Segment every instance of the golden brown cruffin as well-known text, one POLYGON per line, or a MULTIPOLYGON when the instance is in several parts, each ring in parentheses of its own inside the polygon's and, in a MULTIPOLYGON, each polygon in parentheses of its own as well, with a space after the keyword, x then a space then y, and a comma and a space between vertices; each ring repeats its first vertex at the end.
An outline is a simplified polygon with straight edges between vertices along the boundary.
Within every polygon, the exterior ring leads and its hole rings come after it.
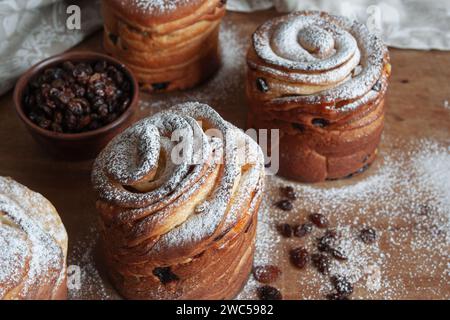
POLYGON ((52 204, 41 195, 30 190, 10 178, 0 177, 0 300, 33 300, 66 299, 67 294, 66 277, 67 235, 61 220, 52 204))
POLYGON ((280 174, 291 179, 306 182, 315 182, 346 177, 362 171, 375 159, 384 123, 385 105, 385 96, 391 71, 388 50, 378 37, 370 33, 366 26, 348 19, 315 11, 300 11, 267 21, 253 34, 252 43, 247 56, 248 70, 246 91, 250 110, 248 118, 248 127, 280 130, 280 174))
POLYGON ((238 293, 247 279, 252 267, 258 206, 261 200, 264 180, 264 159, 261 149, 250 137, 224 120, 207 105, 192 102, 179 105, 137 123, 112 140, 95 161, 92 177, 94 187, 98 195, 97 207, 100 214, 100 230, 104 257, 113 284, 124 297, 130 299, 230 299, 238 293), (182 137, 182 153, 178 143, 174 137, 182 137), (180 154, 184 155, 180 160, 176 157, 180 154))
POLYGON ((160 92, 190 88, 209 78, 220 67, 220 61, 218 49, 218 35, 221 20, 225 13, 225 1, 217 0, 102 0, 102 9, 104 20, 104 46, 107 52, 127 64, 136 76, 144 90, 152 92, 160 92))

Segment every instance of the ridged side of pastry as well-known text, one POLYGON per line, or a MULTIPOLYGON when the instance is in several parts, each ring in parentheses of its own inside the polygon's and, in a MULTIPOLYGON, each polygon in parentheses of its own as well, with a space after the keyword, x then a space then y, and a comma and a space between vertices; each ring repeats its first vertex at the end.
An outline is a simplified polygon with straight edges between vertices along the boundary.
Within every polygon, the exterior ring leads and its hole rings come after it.
POLYGON ((185 1, 167 1, 132 1, 125 4, 123 1, 101 1, 105 27, 104 44, 106 51, 127 64, 137 77, 144 91, 159 92, 192 87, 210 77, 220 67, 220 60, 218 50, 218 33, 221 19, 225 13, 225 8, 223 2, 219 0, 185 1))
POLYGON ((366 167, 375 159, 384 123, 385 105, 385 96, 391 71, 387 49, 378 37, 370 33, 364 25, 341 17, 333 16, 323 12, 309 11, 302 11, 273 19, 260 26, 254 34, 247 58, 248 65, 247 90, 249 109, 248 127, 280 129, 280 174, 299 181, 314 182, 345 177, 360 171, 366 167))
POLYGON ((67 234, 59 216, 51 203, 41 195, 30 190, 10 178, 0 177, 0 299, 14 300, 25 299, 65 299, 67 294, 66 279, 67 234))
POLYGON ((125 298, 136 299, 228 299, 234 297, 247 279, 252 265, 258 206, 261 200, 264 181, 264 158, 258 145, 248 136, 224 120, 208 106, 198 103, 186 103, 142 120, 114 139, 99 156, 95 162, 92 179, 99 198, 97 205, 100 215, 100 231, 102 236, 104 258, 114 285, 125 298), (173 137, 183 137, 182 161, 173 156, 178 154, 180 143, 173 137))

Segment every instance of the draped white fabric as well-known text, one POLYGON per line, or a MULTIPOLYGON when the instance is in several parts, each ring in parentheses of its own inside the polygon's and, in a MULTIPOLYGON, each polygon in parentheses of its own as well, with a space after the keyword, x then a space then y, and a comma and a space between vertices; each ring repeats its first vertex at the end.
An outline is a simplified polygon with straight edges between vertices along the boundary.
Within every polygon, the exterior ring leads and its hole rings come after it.
POLYGON ((393 47, 426 50, 431 49, 450 50, 450 0, 344 0, 340 1, 332 0, 228 0, 228 9, 247 12, 264 9, 274 5, 278 11, 285 12, 300 10, 321 10, 351 18, 367 24, 371 30, 380 34, 388 45, 393 47))
POLYGON ((67 50, 83 40, 87 35, 102 26, 99 7, 99 1, 87 0, 72 1, 54 0, 0 0, 0 95, 12 88, 18 76, 34 64, 50 56, 67 50), (69 30, 66 25, 68 16, 67 9, 71 3, 76 3, 81 9, 81 30, 69 30))
MULTIPOLYGON (((99 8, 99 0, 81 0, 77 1, 55 0, 0 0, 0 55, 1 59, 0 68, 0 95, 12 87, 17 77, 33 64, 52 55, 62 52, 82 41, 88 34, 101 27, 102 23, 99 8), (66 26, 68 15, 66 11, 68 6, 75 3, 81 8, 81 30, 69 30, 66 26)), ((395 47, 427 50, 431 49, 450 50, 450 0, 345 0, 341 1, 331 0, 228 0, 227 9, 234 11, 251 12, 269 8, 275 6, 278 11, 287 12, 296 10, 313 9, 328 11, 335 14, 345 15, 366 23, 373 31, 381 34, 388 45, 395 47)))

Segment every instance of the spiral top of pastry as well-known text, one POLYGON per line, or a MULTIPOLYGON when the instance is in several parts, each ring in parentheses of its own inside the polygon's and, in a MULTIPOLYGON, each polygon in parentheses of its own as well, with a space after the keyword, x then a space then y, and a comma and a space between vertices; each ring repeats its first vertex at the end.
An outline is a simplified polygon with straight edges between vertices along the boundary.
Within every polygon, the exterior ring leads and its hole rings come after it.
POLYGON ((60 288, 65 285, 65 263, 67 248, 67 236, 61 221, 54 208, 46 199, 39 194, 35 193, 9 178, 0 177, 0 299, 47 299, 58 298, 60 288))
POLYGON ((310 11, 297 12, 271 20, 262 25, 253 35, 253 48, 250 52, 248 61, 249 67, 272 80, 284 81, 283 86, 278 84, 277 89, 281 97, 272 102, 283 103, 291 99, 304 105, 312 104, 337 105, 342 101, 353 101, 367 94, 382 76, 388 57, 387 49, 381 40, 370 32, 364 25, 347 19, 322 12, 310 11))
POLYGON ((140 121, 112 140, 95 161, 93 172, 93 184, 99 195, 102 217, 107 226, 117 231, 119 247, 139 247, 151 243, 151 250, 146 249, 145 260, 153 258, 164 262, 174 256, 192 256, 192 250, 201 252, 209 240, 227 232, 241 220, 248 221, 242 209, 243 205, 251 205, 255 192, 261 192, 264 173, 264 158, 258 145, 249 137, 229 123, 225 121, 209 106, 198 103, 185 103, 140 121), (116 208, 106 214, 109 204, 116 208), (177 157, 181 152, 183 157, 177 157))

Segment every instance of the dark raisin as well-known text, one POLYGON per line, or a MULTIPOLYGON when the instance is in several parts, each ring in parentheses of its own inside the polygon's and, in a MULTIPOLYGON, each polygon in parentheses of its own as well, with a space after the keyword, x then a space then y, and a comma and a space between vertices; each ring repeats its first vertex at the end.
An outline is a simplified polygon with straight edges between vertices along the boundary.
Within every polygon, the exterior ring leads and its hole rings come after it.
POLYGON ((253 274, 255 278, 258 282, 265 283, 271 283, 277 280, 281 273, 281 271, 278 267, 271 265, 266 265, 264 266, 258 266, 253 269, 253 274))
POLYGON ((92 120, 90 116, 89 115, 85 115, 87 116, 83 116, 80 120, 79 123, 79 127, 82 129, 88 126, 92 120))
POLYGON ((297 195, 292 186, 285 186, 280 188, 281 194, 290 200, 296 200, 297 196, 297 195))
POLYGON ((330 265, 330 259, 325 255, 320 253, 316 253, 311 256, 311 260, 314 266, 319 272, 323 274, 327 274, 329 273, 330 265))
POLYGON ((117 44, 118 40, 118 36, 115 34, 111 33, 110 32, 108 36, 109 38, 113 43, 115 45, 117 44))
POLYGON ((265 285, 266 286, 259 287, 257 290, 257 294, 260 300, 282 300, 282 295, 279 290, 271 286, 265 285))
POLYGON ((72 100, 71 102, 70 100, 67 106, 68 110, 70 110, 73 114, 78 116, 83 114, 83 110, 82 106, 79 102, 75 101, 72 100))
POLYGON ((59 124, 55 122, 54 121, 51 125, 51 130, 55 132, 62 133, 63 131, 63 130, 60 124, 59 124))
POLYGON ((68 131, 74 131, 77 127, 78 125, 78 121, 75 115, 74 115, 69 111, 67 111, 64 116, 64 121, 66 128, 67 126, 68 131))
POLYGON ((119 111, 124 112, 122 111, 126 110, 130 103, 130 98, 129 100, 128 98, 124 100, 119 107, 119 111))
POLYGON ((268 92, 269 91, 269 87, 265 79, 261 78, 257 78, 256 81, 256 86, 258 90, 264 93, 268 92))
POLYGON ((353 286, 348 280, 346 277, 340 275, 336 275, 332 277, 331 276, 331 281, 338 294, 345 295, 343 296, 348 296, 352 294, 353 292, 353 286))
POLYGON ((279 224, 277 227, 278 232, 283 236, 286 237, 291 237, 293 232, 292 226, 286 223, 285 223, 283 224, 279 224))
POLYGON ((72 70, 76 67, 75 66, 71 61, 64 61, 62 65, 63 69, 65 69, 67 71, 74 71, 72 70))
POLYGON ((288 200, 280 200, 282 201, 278 201, 275 205, 280 209, 284 211, 289 211, 293 209, 293 207, 292 203, 288 200))
POLYGON ((39 122, 38 121, 39 116, 34 112, 30 112, 28 116, 29 116, 29 119, 35 123, 39 122))
POLYGON ((155 91, 159 91, 167 89, 169 85, 169 82, 164 82, 162 83, 154 83, 153 82, 152 87, 155 91))
POLYGON ((92 100, 92 105, 94 110, 98 110, 102 105, 105 105, 105 100, 101 97, 94 97, 92 100))
POLYGON ((318 243, 317 246, 318 250, 323 252, 325 251, 329 251, 329 250, 331 247, 336 238, 336 234, 335 231, 331 230, 330 230, 326 232, 325 235, 318 239, 318 243))
MULTIPOLYGON (((125 76, 123 73, 118 70, 112 75, 113 78, 119 86, 120 85, 125 84, 125 76)), ((129 84, 127 81, 126 83, 129 84)), ((126 88, 125 85, 124 88, 126 88)))
POLYGON ((300 131, 302 134, 305 130, 305 126, 303 124, 297 123, 292 123, 292 127, 296 130, 300 131))
POLYGON ((329 121, 325 119, 321 118, 316 118, 312 120, 312 124, 313 126, 323 128, 329 125, 329 121))
POLYGON ((311 233, 313 229, 313 224, 311 223, 306 223, 299 225, 294 228, 294 235, 297 237, 303 237, 311 233))
POLYGON ((101 105, 98 109, 98 114, 101 118, 105 118, 107 117, 109 112, 108 107, 106 104, 101 105))
POLYGON ((108 66, 108 64, 105 60, 101 60, 97 62, 94 67, 94 71, 98 73, 105 72, 108 66))
POLYGON ((310 221, 315 224, 318 228, 327 228, 329 223, 327 218, 323 215, 318 213, 312 213, 314 214, 310 214, 309 217, 310 221))
POLYGON ((56 79, 52 81, 51 86, 54 88, 62 89, 65 85, 65 81, 61 79, 56 79))
POLYGON ((105 124, 106 122, 107 124, 112 122, 118 118, 118 115, 116 113, 112 113, 108 115, 105 120, 105 124))
POLYGON ((47 105, 43 105, 45 106, 41 106, 41 109, 47 116, 52 117, 53 115, 53 111, 51 107, 47 105))
POLYGON ((96 129, 113 121, 119 117, 130 104, 130 90, 123 90, 123 87, 131 88, 130 81, 126 81, 122 72, 114 66, 110 65, 106 60, 90 62, 82 62, 75 64, 71 61, 67 61, 58 66, 46 69, 39 75, 32 80, 25 90, 23 101, 30 120, 44 128, 58 132, 74 133, 96 129))
POLYGON ((38 123, 39 126, 44 129, 49 129, 51 125, 51 121, 46 119, 40 119, 38 123))
POLYGON ((153 270, 153 274, 159 279, 161 283, 165 285, 171 282, 178 281, 179 279, 179 277, 175 274, 172 272, 170 267, 158 267, 153 270))
POLYGON ((362 241, 367 244, 370 244, 376 241, 376 231, 372 228, 365 228, 360 231, 360 235, 359 236, 362 241))
POLYGON ((99 128, 100 128, 100 123, 98 121, 94 120, 89 124, 89 130, 95 130, 99 128))
POLYGON ((63 120, 63 114, 59 111, 58 111, 54 113, 54 115, 53 119, 54 123, 59 124, 61 124, 63 120))
POLYGON ((380 92, 382 87, 382 83, 381 80, 378 80, 374 85, 372 88, 372 90, 377 91, 375 92, 380 92))
POLYGON ((418 209, 417 213, 421 216, 428 216, 430 212, 432 209, 430 205, 426 204, 421 204, 418 209))
POLYGON ((298 268, 302 269, 309 263, 310 259, 309 253, 306 249, 302 247, 297 247, 299 248, 292 249, 290 252, 290 259, 292 264, 298 268))
POLYGON ((348 296, 337 293, 334 292, 334 293, 327 294, 326 298, 329 300, 349 300, 349 298, 348 296))
POLYGON ((409 81, 408 79, 402 79, 401 82, 402 84, 406 84, 410 82, 409 81))
POLYGON ((117 88, 112 86, 106 86, 104 89, 104 93, 108 101, 114 101, 114 100, 116 97, 117 88))
POLYGON ((80 85, 76 84, 74 84, 71 89, 75 96, 79 97, 83 97, 85 95, 86 91, 84 87, 80 85))
POLYGON ((44 70, 43 77, 44 75, 44 81, 46 82, 50 82, 55 79, 57 79, 56 74, 56 69, 52 68, 47 68, 49 69, 44 70))

